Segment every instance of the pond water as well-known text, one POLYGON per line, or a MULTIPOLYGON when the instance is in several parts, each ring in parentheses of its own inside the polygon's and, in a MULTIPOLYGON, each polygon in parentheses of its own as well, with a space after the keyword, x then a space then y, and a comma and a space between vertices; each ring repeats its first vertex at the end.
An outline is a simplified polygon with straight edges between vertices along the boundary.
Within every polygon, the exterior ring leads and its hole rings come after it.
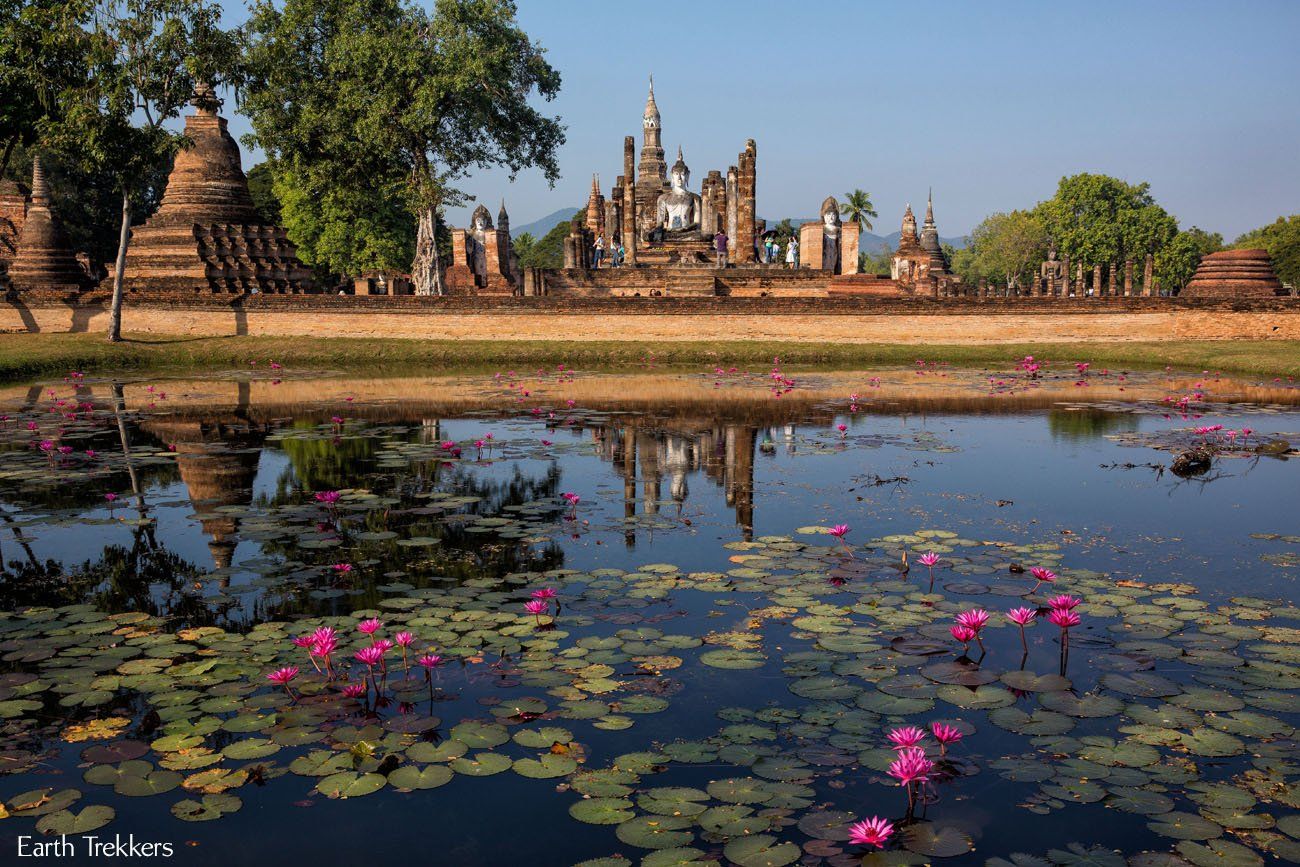
POLYGON ((285 854, 327 865, 396 858, 451 865, 805 864, 1244 865, 1300 861, 1300 615, 1294 582, 1300 567, 1300 389, 1287 379, 1243 381, 1206 373, 1088 371, 1071 365, 965 372, 919 362, 916 369, 830 373, 718 370, 602 375, 564 370, 368 381, 263 369, 201 379, 114 382, 80 375, 0 393, 0 850, 8 856, 67 835, 66 863, 95 863, 88 840, 167 844, 176 863, 212 865, 285 854), (890 731, 922 726, 922 782, 900 786, 890 731), (877 815, 894 826, 882 847, 850 841, 849 825, 877 815), (954 618, 975 608, 992 614, 975 639, 954 639, 954 618), (293 641, 327 626, 338 634, 329 658, 293 641), (1060 594, 1079 599, 1066 629, 1048 621, 1060 594), (1035 613, 1024 634, 1006 615, 1014 607, 1035 613), (945 723, 961 738, 941 747, 930 724, 945 723), (1188 451, 1209 464, 1170 469, 1188 451), (267 676, 289 666, 298 671, 282 686, 267 676))

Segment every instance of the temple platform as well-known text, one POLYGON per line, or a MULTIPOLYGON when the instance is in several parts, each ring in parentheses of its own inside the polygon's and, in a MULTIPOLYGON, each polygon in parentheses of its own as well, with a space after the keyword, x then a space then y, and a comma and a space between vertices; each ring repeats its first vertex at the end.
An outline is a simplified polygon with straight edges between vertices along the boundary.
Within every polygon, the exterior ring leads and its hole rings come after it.
POLYGON ((726 267, 678 265, 668 266, 639 266, 635 267, 590 269, 561 269, 540 271, 541 294, 572 297, 744 297, 809 298, 862 295, 910 297, 894 280, 866 275, 835 275, 827 270, 806 268, 788 269, 778 265, 751 265, 726 267))
POLYGON ((716 261, 716 251, 711 240, 700 237, 669 237, 661 242, 641 242, 636 250, 637 264, 652 267, 711 265, 716 261))

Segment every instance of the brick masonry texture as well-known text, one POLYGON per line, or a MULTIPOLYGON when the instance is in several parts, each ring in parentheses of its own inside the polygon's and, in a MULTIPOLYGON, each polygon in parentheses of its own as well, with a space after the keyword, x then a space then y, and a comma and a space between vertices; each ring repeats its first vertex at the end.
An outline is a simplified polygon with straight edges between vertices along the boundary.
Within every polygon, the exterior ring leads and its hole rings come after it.
MULTIPOLYGON (((1274 339, 1300 339, 1300 299, 1175 299, 1153 298, 1086 299, 740 298, 645 298, 298 296, 257 295, 232 300, 201 296, 142 299, 134 295, 124 309, 125 332, 203 336, 393 337, 406 339, 724 341, 958 343, 1274 339)), ((84 295, 79 302, 48 295, 0 301, 0 331, 105 331, 107 322, 107 298, 84 295)))

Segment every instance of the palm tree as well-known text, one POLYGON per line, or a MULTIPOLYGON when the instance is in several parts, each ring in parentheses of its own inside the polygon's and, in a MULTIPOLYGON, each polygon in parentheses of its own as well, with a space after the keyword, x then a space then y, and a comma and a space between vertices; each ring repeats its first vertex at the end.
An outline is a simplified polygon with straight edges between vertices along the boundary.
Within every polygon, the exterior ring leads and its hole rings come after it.
POLYGON ((869 193, 860 189, 855 189, 852 193, 845 193, 845 202, 840 206, 841 213, 846 219, 857 222, 863 232, 868 232, 874 227, 869 219, 878 217, 869 193))

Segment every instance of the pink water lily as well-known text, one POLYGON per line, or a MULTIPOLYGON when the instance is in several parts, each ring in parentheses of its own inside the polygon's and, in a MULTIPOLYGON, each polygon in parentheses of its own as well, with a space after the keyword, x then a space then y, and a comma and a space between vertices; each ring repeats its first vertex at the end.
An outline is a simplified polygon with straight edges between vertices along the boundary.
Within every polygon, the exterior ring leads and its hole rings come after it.
POLYGON ((900 786, 906 788, 908 799, 908 810, 910 815, 914 805, 914 788, 916 783, 926 781, 934 766, 932 761, 926 756, 924 750, 914 747, 902 750, 897 758, 888 766, 888 774, 898 780, 900 786))
POLYGON ((537 625, 540 626, 540 616, 549 611, 549 602, 543 599, 532 599, 524 604, 524 608, 526 612, 534 615, 537 625))
POLYGON ((941 755, 946 755, 946 749, 948 745, 956 743, 962 739, 963 735, 961 731, 954 726, 944 723, 936 721, 930 724, 930 729, 935 739, 940 745, 941 755))
POLYGON ((362 620, 358 625, 357 629, 364 634, 371 636, 373 642, 374 636, 383 625, 382 621, 376 618, 370 618, 362 620))
POLYGON ((1067 594, 1062 594, 1048 600, 1049 607, 1054 610, 1059 609, 1072 610, 1080 604, 1082 600, 1067 594))
POLYGON ((314 495, 316 502, 321 503, 327 506, 333 506, 339 502, 341 495, 338 491, 325 491, 318 492, 314 495))
POLYGON ((541 600, 557 599, 558 593, 554 588, 547 587, 532 591, 531 595, 532 599, 541 600))
POLYGON ((952 625, 950 628, 950 634, 963 645, 963 653, 969 653, 969 641, 976 639, 976 633, 968 627, 960 625, 952 625))
POLYGON ((1054 582, 1057 576, 1052 570, 1042 567, 1032 567, 1030 572, 1037 582, 1030 592, 1033 593, 1044 583, 1049 583, 1054 582))
POLYGON ((360 698, 365 696, 367 692, 367 686, 364 682, 356 684, 347 684, 342 687, 342 693, 345 697, 354 698, 360 698))
POLYGON ((895 830, 890 822, 877 816, 873 817, 849 826, 849 842, 856 845, 870 845, 882 849, 895 830))
POLYGON ((917 747, 926 737, 925 731, 915 726, 905 726, 892 729, 886 736, 894 750, 899 750, 917 747))
POLYGON ((928 552, 918 557, 918 562, 927 567, 929 574, 929 592, 933 592, 934 572, 934 566, 940 562, 940 556, 933 552, 928 552))
POLYGON ((1018 607, 1007 612, 1008 619, 1019 627, 1024 653, 1028 654, 1027 643, 1024 630, 1026 626, 1032 623, 1037 618, 1037 610, 1026 607, 1018 607))
POLYGON ((409 646, 414 640, 414 635, 408 631, 401 631, 393 635, 393 640, 401 649, 404 672, 409 673, 408 657, 407 655, 409 646))
POLYGON ((973 637, 979 645, 982 653, 985 649, 982 641, 981 630, 989 623, 990 616, 988 612, 982 609, 972 609, 958 614, 955 619, 958 625, 967 629, 973 633, 973 637))
POLYGON ((299 675, 300 669, 295 666, 285 666, 270 673, 266 676, 268 680, 284 688, 290 698, 296 700, 296 697, 290 687, 290 683, 299 675))

